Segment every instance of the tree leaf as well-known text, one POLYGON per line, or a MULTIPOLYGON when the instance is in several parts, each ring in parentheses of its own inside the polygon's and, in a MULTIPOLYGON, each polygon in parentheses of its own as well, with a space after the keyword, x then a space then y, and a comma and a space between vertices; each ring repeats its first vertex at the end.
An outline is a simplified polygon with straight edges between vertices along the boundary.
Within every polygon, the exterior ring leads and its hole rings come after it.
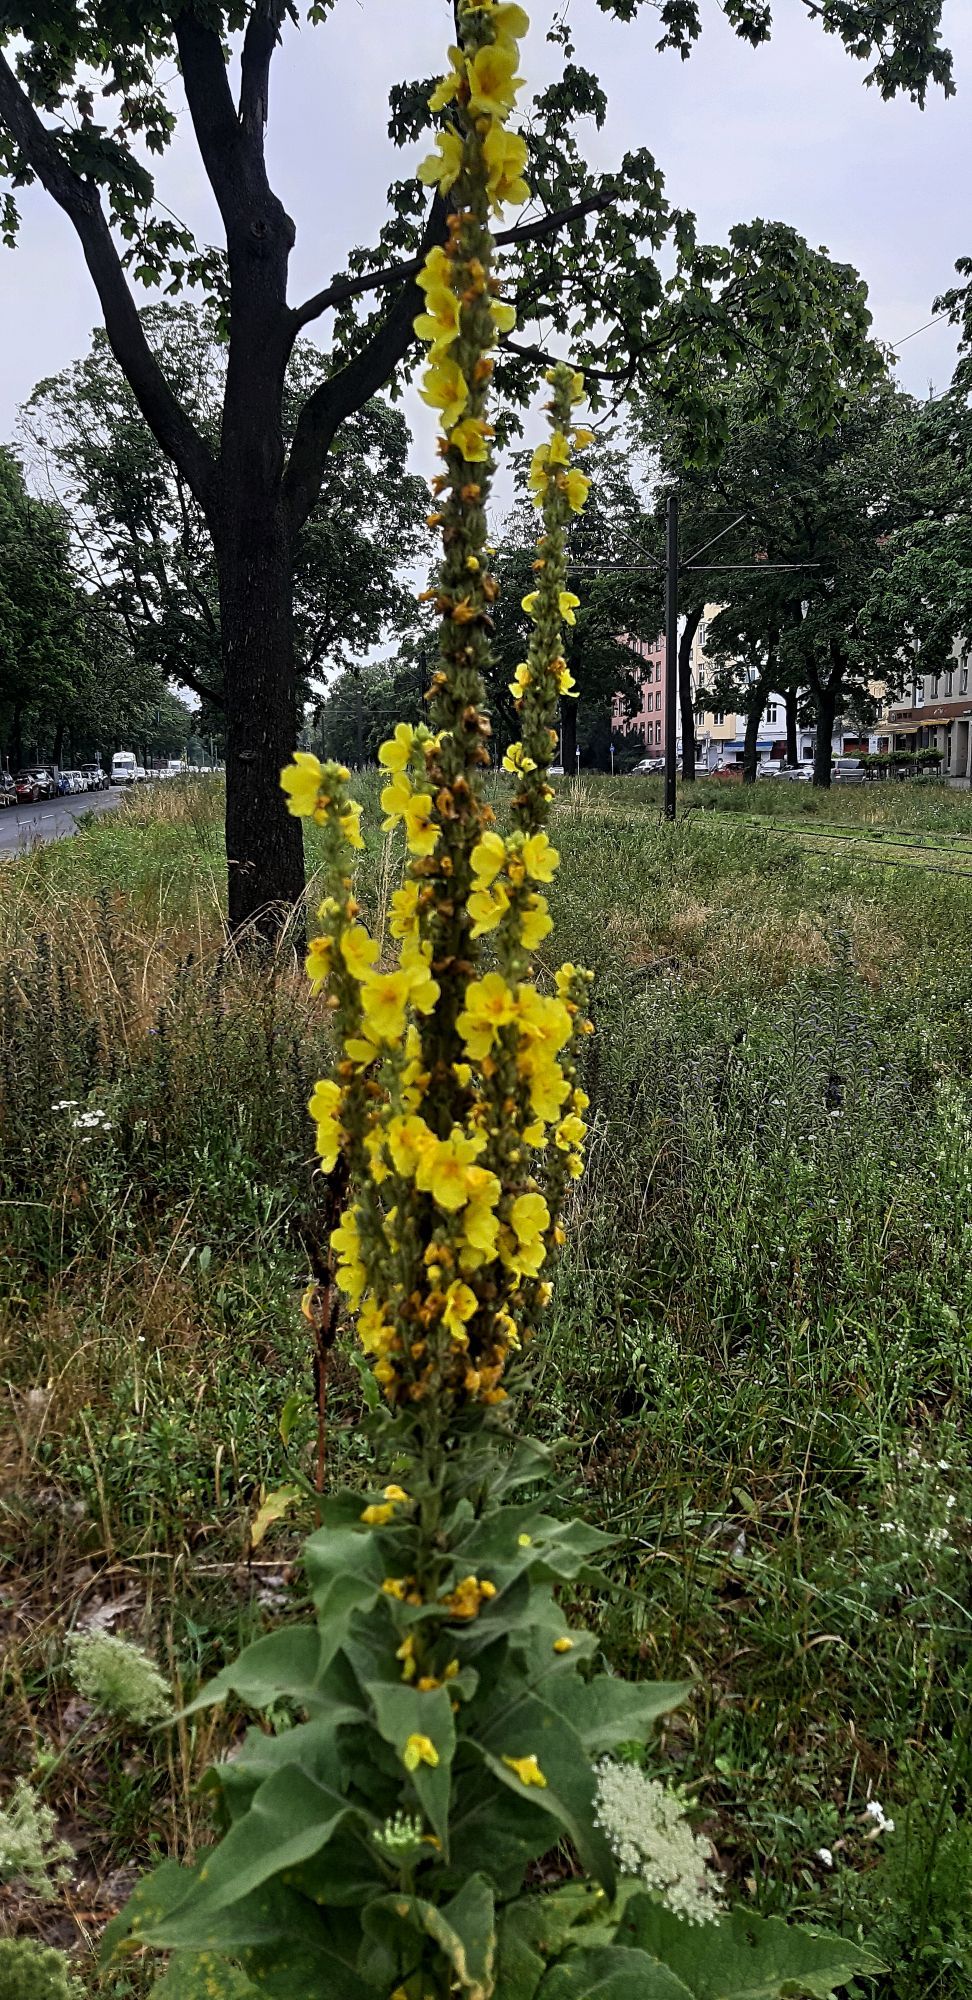
POLYGON ((882 1970, 881 1963, 862 1947, 847 1939, 813 1932, 775 1917, 766 1919, 738 1909, 716 1924, 690 1925, 645 1895, 629 1903, 618 1934, 670 1967, 698 2000, 776 2000, 776 1996, 809 1996, 809 2000, 828 2000, 834 1990, 860 1975, 873 1975, 882 1970))

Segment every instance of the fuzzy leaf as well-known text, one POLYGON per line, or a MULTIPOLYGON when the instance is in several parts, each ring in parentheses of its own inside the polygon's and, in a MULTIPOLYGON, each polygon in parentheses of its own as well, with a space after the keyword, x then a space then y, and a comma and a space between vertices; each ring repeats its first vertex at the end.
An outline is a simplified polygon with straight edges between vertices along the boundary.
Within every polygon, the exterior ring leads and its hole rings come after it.
POLYGON ((313 1708, 320 1667, 321 1641, 317 1626, 309 1625, 287 1625, 264 1636, 249 1646, 206 1685, 182 1713, 187 1715, 224 1700, 233 1693, 251 1707, 262 1710, 283 1698, 291 1698, 313 1708))
POLYGON ((484 1876, 473 1875, 456 1896, 441 1909, 417 1896, 389 1895, 373 1902, 363 1916, 363 1927, 374 1948, 362 1954, 362 1968, 376 1982, 393 1980, 408 1961, 407 1931, 432 1938, 446 1957, 454 1977, 450 1987, 465 2000, 491 2000, 494 1990, 496 1940, 493 1892, 484 1876))
POLYGON ((575 1729, 586 1751, 591 1755, 609 1750, 620 1743, 644 1740, 652 1724, 661 1716, 682 1702, 692 1690, 692 1683, 645 1682, 630 1684, 607 1675, 600 1675, 587 1682, 572 1676, 553 1676, 544 1688, 545 1698, 575 1729))
POLYGON ((697 2000, 777 2000, 777 1996, 799 1996, 799 2000, 828 2000, 837 1988, 862 1975, 874 1975, 882 1969, 879 1960, 848 1939, 816 1933, 774 1917, 765 1919, 737 1909, 717 1924, 690 1925, 647 1897, 637 1897, 627 1908, 618 1935, 669 1966, 697 2000))
POLYGON ((305 1497, 305 1489, 296 1485, 284 1485, 266 1495, 250 1525, 250 1545, 254 1550, 261 1544, 269 1527, 283 1516, 305 1497))
POLYGON ((590 1765, 577 1734, 556 1710, 529 1693, 519 1699, 505 1700, 498 1695, 496 1717, 482 1736, 482 1752, 495 1775, 519 1797, 549 1813, 574 1844, 584 1866, 610 1895, 614 1891, 615 1871, 612 1856, 602 1833, 594 1822, 594 1784, 590 1765), (534 1755, 547 1784, 525 1786, 504 1758, 523 1759, 534 1755))
POLYGON ((564 1962, 549 1973, 538 1990, 537 2000, 690 2000, 690 1990, 666 1966, 639 1950, 610 1945, 568 1953, 564 1962))
POLYGON ((373 1703, 378 1731, 385 1741, 401 1756, 410 1736, 426 1736, 434 1746, 439 1761, 433 1766, 421 1760, 409 1775, 420 1802, 444 1850, 448 1852, 451 1767, 456 1741, 453 1712, 449 1695, 444 1687, 422 1693, 404 1684, 390 1684, 371 1682, 365 1691, 373 1703))
POLYGON ((153 2000, 260 2000, 258 1990, 241 1970, 227 1959, 209 1952, 174 1957, 165 1972, 151 1989, 153 2000))

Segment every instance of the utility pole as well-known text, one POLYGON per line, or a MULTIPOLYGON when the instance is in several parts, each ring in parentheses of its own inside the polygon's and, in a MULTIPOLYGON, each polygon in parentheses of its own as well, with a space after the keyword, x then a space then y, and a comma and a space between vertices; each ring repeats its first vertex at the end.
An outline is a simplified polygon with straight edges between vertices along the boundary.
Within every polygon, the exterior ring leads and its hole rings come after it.
POLYGON ((678 523, 679 504, 677 494, 668 495, 666 510, 665 660, 665 765, 664 816, 667 821, 674 821, 676 816, 676 774, 678 674, 678 580, 679 576, 678 523))
POLYGON ((355 679, 355 728, 356 750, 356 769, 363 769, 364 758, 363 745, 363 707, 361 681, 359 674, 355 679))

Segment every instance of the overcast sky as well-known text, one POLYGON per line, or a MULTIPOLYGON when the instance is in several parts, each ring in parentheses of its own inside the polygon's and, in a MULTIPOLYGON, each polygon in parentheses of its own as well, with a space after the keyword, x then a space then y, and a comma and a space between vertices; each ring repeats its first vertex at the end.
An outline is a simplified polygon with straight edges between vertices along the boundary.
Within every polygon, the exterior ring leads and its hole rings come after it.
MULTIPOLYGON (((864 85, 864 69, 805 16, 801 0, 778 0, 772 45, 754 51, 731 35, 714 0, 703 0, 707 31, 690 62, 654 53, 658 15, 648 6, 633 25, 609 21, 590 0, 569 0, 579 59, 599 71, 611 106, 605 129, 590 132, 590 157, 610 168, 629 147, 648 146, 665 174, 670 201, 695 210, 703 236, 718 241, 733 222, 760 217, 785 221, 864 274, 879 337, 897 343, 930 318, 933 296, 950 282, 956 257, 972 253, 972 13, 968 0, 945 0, 946 37, 955 54, 958 95, 947 102, 933 92, 923 113, 906 101, 885 104, 864 85)), ((452 11, 445 0, 338 0, 326 27, 297 30, 288 22, 273 74, 268 152, 272 177, 298 227, 290 293, 295 303, 343 267, 349 245, 373 241, 382 219, 384 186, 406 169, 385 138, 384 102, 393 79, 440 69, 452 11)), ((0 389, 0 439, 13 436, 17 408, 38 380, 83 353, 97 315, 95 296, 71 228, 42 191, 24 191, 22 240, 15 253, 0 249, 0 295, 3 301, 0 389)), ((192 143, 180 137, 158 174, 163 199, 204 238, 216 239, 216 220, 192 143)), ((944 324, 921 333, 902 347, 898 379, 918 394, 947 384, 954 358, 954 335, 944 324)), ((542 35, 552 11, 550 0, 538 0, 523 64, 531 84, 543 80, 552 60, 542 35)))

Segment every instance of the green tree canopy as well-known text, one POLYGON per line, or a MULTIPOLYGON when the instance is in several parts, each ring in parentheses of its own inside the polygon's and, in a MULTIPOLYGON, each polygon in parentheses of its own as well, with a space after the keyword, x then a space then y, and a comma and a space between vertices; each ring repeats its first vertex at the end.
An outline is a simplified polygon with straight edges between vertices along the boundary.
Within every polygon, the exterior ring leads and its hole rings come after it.
MULTIPOLYGON (((296 677, 292 600, 296 540, 319 499, 334 435, 410 359, 420 298, 413 279, 426 248, 444 239, 447 204, 416 181, 414 149, 433 124, 427 81, 404 81, 392 91, 390 135, 410 155, 373 246, 349 253, 346 270, 299 303, 288 299, 288 271, 297 228, 271 184, 265 148, 272 66, 279 48, 293 49, 298 24, 280 0, 203 8, 150 0, 136 11, 98 0, 55 12, 25 0, 0 25, 0 173, 7 179, 1 226, 11 242, 17 231, 16 187, 38 181, 71 221, 100 299, 108 340, 150 427, 206 517, 216 552, 227 742, 227 836, 230 921, 275 927, 281 903, 298 898, 304 881, 300 829, 283 811, 276 778, 293 745, 296 677), (131 284, 200 288, 216 302, 230 342, 218 446, 214 445, 150 344, 131 284), (185 117, 221 218, 222 242, 202 247, 157 199, 153 165, 185 117), (284 407, 287 366, 299 334, 329 311, 335 312, 334 349, 288 435, 284 407)), ((562 56, 560 72, 525 110, 533 206, 528 219, 501 234, 504 297, 515 305, 520 325, 507 339, 497 381, 510 404, 522 406, 551 347, 568 344, 595 387, 614 395, 650 384, 691 426, 699 458, 715 456, 724 441, 716 390, 730 371, 745 382, 755 354, 760 397, 781 396, 795 367, 806 413, 826 420, 839 376, 872 371, 864 291, 780 223, 757 221, 731 231, 726 246, 698 245, 691 216, 668 207, 657 162, 644 146, 625 156, 610 175, 591 170, 581 139, 585 120, 603 125, 607 104, 598 79, 576 62, 568 19, 560 14, 549 31, 562 56), (672 276, 664 279, 658 253, 669 244, 672 276)), ((802 0, 808 12, 862 61, 884 96, 903 89, 921 102, 930 82, 951 89, 951 61, 941 42, 941 0, 802 0)), ((655 0, 663 46, 688 54, 703 27, 702 0, 655 0)), ((758 44, 772 32, 772 0, 726 0, 721 10, 739 36, 758 44)), ((643 0, 596 0, 603 13, 633 21, 643 0)), ((309 0, 313 31, 327 33, 333 0, 309 0)))

